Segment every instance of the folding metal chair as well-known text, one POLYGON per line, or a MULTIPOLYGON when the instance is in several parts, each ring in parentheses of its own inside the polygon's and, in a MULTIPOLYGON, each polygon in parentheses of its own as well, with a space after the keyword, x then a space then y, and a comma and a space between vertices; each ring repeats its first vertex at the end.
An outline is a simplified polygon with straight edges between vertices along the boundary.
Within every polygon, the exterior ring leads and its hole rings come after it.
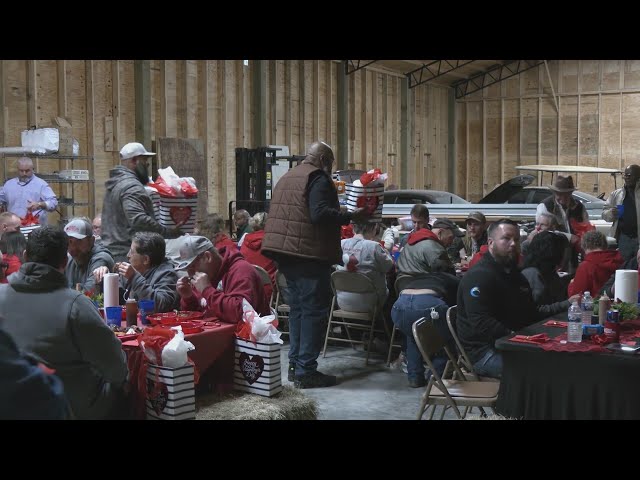
POLYGON ((257 265, 253 265, 256 270, 260 276, 263 286, 267 285, 271 286, 271 295, 269 299, 269 306, 273 308, 274 298, 274 287, 272 283, 269 275, 267 271, 263 268, 257 265))
POLYGON ((459 419, 465 418, 467 412, 466 408, 462 414, 459 407, 489 407, 493 409, 496 402, 500 383, 468 380, 460 368, 454 356, 431 319, 423 317, 413 324, 412 331, 416 342, 423 358, 432 372, 420 403, 417 419, 421 419, 428 408, 433 406, 429 419, 433 418, 437 406, 444 406, 440 418, 444 417, 447 408, 452 408, 459 419), (444 380, 437 372, 430 358, 443 348, 457 375, 454 379, 444 380))
POLYGON ((378 306, 376 301, 373 307, 373 311, 369 312, 353 312, 336 308, 337 304, 337 291, 359 294, 372 294, 377 295, 377 290, 372 280, 364 274, 356 272, 341 271, 337 271, 331 274, 331 287, 333 292, 333 296, 323 351, 323 358, 326 354, 327 344, 329 339, 340 342, 345 342, 353 344, 357 344, 368 345, 365 364, 368 364, 369 355, 372 347, 372 341, 376 332, 385 333, 380 329, 375 329, 375 323, 378 312, 378 306), (349 328, 368 331, 369 335, 368 342, 360 340, 352 340, 349 328), (347 334, 347 340, 341 337, 331 336, 333 326, 345 326, 347 334), (358 322, 347 320, 357 320, 358 322), (339 318, 343 320, 335 320, 339 318))
MULTIPOLYGON (((457 332, 457 305, 450 307, 447 311, 446 316, 448 328, 455 343, 458 353, 457 364, 469 379, 473 380, 499 382, 499 379, 477 375, 470 359, 458 337, 457 332)), ((447 373, 450 365, 448 364, 445 368, 445 372, 444 377, 447 378, 447 373)))
MULTIPOLYGON (((282 321, 284 325, 284 323, 288 322, 288 318, 290 311, 290 306, 284 302, 284 298, 282 294, 282 289, 287 290, 287 284, 286 277, 278 270, 276 273, 276 283, 275 287, 276 295, 274 304, 274 308, 277 312, 278 322, 282 321)), ((281 333, 288 335, 288 330, 285 332, 284 327, 281 333)))

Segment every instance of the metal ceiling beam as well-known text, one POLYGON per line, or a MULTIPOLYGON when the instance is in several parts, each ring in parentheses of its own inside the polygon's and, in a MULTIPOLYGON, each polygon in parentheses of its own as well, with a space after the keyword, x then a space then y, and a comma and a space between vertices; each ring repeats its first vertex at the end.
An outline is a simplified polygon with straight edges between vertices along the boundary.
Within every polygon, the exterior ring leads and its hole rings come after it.
POLYGON ((455 90, 456 100, 480 90, 542 64, 544 60, 511 60, 501 64, 496 65, 483 72, 481 72, 463 80, 455 82, 451 85, 455 90))
POLYGON ((409 88, 412 88, 446 74, 471 63, 475 60, 455 60, 451 61, 447 60, 437 60, 430 63, 422 65, 422 66, 406 74, 409 80, 409 88))
POLYGON ((345 71, 346 75, 353 73, 377 61, 377 60, 366 61, 360 60, 345 60, 345 71))

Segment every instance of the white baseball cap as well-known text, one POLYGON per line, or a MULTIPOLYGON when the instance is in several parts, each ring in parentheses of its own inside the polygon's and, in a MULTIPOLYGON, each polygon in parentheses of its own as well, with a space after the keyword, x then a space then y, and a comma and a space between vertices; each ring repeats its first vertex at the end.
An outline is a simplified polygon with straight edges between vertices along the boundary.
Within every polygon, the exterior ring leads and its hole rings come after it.
POLYGON ((137 156, 152 156, 157 154, 153 152, 148 152, 142 144, 137 142, 133 142, 125 145, 120 151, 120 156, 121 160, 131 159, 137 156))

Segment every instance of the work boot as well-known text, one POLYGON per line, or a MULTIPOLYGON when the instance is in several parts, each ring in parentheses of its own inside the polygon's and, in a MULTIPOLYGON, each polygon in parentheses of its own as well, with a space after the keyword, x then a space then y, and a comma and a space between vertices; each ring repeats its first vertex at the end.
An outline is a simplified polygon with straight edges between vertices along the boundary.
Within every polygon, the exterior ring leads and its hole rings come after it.
POLYGON ((337 384, 337 376, 326 375, 318 371, 313 371, 315 372, 305 374, 301 376, 295 376, 294 386, 299 389, 316 388, 321 388, 333 386, 337 384))
POLYGON ((415 377, 417 378, 408 379, 409 386, 412 388, 417 388, 424 387, 427 383, 424 377, 415 377))

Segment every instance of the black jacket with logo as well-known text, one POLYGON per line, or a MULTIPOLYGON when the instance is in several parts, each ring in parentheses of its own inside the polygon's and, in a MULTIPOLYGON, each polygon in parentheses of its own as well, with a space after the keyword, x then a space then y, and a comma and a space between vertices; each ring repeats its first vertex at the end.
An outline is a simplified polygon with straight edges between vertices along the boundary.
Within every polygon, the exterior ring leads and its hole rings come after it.
POLYGON ((457 321, 458 334, 464 348, 474 363, 482 358, 489 349, 494 348, 495 340, 523 327, 534 323, 543 318, 538 312, 528 281, 516 267, 509 272, 497 262, 489 252, 475 265, 471 268, 461 280, 457 297, 458 306, 457 321))

